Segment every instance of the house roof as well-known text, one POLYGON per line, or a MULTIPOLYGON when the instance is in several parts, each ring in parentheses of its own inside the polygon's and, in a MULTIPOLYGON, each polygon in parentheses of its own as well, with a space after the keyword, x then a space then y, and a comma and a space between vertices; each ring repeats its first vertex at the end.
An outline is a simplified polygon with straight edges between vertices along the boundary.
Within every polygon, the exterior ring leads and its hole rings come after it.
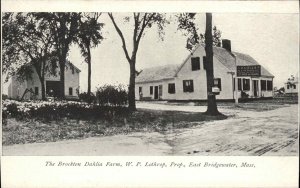
MULTIPOLYGON (((235 71, 235 63, 234 58, 226 49, 219 47, 215 47, 213 48, 214 54, 214 56, 227 68, 231 71, 235 71)), ((259 63, 253 58, 250 55, 236 52, 232 52, 237 58, 237 65, 242 66, 259 65, 259 63)), ((262 66, 261 67, 261 76, 272 77, 274 77, 269 71, 262 66)))
MULTIPOLYGON (((161 66, 149 68, 144 69, 136 78, 136 82, 138 83, 147 82, 158 81, 166 79, 170 79, 174 78, 188 60, 192 55, 200 46, 204 47, 203 45, 199 45, 193 50, 181 64, 172 64, 161 66)), ((228 69, 231 71, 235 71, 235 62, 234 58, 231 53, 226 50, 226 49, 219 47, 213 47, 214 56, 228 69)), ((259 64, 255 59, 250 56, 246 54, 236 52, 232 52, 237 58, 237 65, 244 66, 255 65, 259 65, 259 64)), ((271 73, 262 66, 261 67, 261 76, 272 77, 274 77, 271 73)))
POLYGON ((175 74, 178 69, 180 65, 172 64, 168 64, 170 65, 167 65, 155 67, 145 69, 136 77, 136 81, 137 83, 153 81, 157 81, 167 79, 173 79, 175 74))

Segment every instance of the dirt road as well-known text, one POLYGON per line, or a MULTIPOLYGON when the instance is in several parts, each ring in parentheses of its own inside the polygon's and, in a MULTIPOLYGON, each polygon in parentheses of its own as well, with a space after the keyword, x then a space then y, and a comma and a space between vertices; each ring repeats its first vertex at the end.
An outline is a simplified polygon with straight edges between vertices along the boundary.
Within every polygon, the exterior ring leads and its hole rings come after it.
MULTIPOLYGON (((298 155, 298 105, 287 105, 283 107, 273 110, 259 112, 229 109, 220 107, 220 111, 230 117, 225 120, 207 122, 203 122, 198 125, 191 128, 181 129, 176 129, 160 133, 156 132, 148 133, 135 133, 128 135, 120 135, 105 137, 99 137, 89 138, 82 140, 72 140, 49 143, 41 143, 7 146, 3 146, 3 155, 201 155, 252 156, 268 155, 281 156, 294 156, 298 155)), ((201 112, 205 111, 206 107, 200 106, 181 106, 160 104, 138 103, 136 107, 141 108, 168 110, 175 110, 184 111, 201 112)))

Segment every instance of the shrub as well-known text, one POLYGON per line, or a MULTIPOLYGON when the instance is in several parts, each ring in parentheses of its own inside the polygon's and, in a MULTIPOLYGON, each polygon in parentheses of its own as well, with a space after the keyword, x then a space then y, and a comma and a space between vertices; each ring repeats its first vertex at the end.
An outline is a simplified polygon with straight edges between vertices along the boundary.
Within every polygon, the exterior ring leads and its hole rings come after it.
POLYGON ((4 100, 8 99, 8 95, 4 94, 2 94, 2 100, 4 100))
POLYGON ((80 93, 79 96, 79 100, 84 102, 91 103, 96 103, 97 101, 97 100, 96 96, 92 93, 90 93, 90 95, 86 92, 82 93, 80 93))
POLYGON ((111 85, 105 85, 101 87, 97 88, 97 90, 96 95, 100 106, 123 106, 127 104, 128 96, 127 90, 125 89, 124 85, 121 85, 121 84, 117 86, 111 85))
POLYGON ((27 118, 28 119, 36 118, 44 120, 56 120, 61 118, 84 119, 99 119, 112 120, 116 116, 122 117, 129 113, 127 107, 121 106, 101 106, 94 104, 89 104, 85 102, 65 101, 42 101, 22 102, 10 100, 2 101, 3 105, 2 114, 3 120, 10 117, 21 119, 27 118))

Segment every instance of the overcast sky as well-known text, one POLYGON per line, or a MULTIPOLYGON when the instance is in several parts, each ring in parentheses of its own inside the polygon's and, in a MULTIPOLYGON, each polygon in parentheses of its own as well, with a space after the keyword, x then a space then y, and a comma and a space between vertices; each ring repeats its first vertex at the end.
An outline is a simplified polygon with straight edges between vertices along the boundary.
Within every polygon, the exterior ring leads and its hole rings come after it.
MULTIPOLYGON (((217 26, 222 32, 222 39, 231 39, 232 50, 250 55, 275 76, 274 81, 274 86, 282 87, 289 76, 298 74, 299 44, 299 14, 283 14, 241 13, 213 13, 213 25, 217 26)), ((121 41, 112 24, 108 16, 104 13, 100 18, 101 22, 105 23, 103 30, 103 35, 105 38, 100 45, 92 50, 92 92, 99 86, 107 83, 114 84, 128 84, 129 78, 129 65, 126 59, 122 48, 121 41)), ((159 40, 156 27, 147 30, 145 36, 143 37, 139 48, 136 67, 139 70, 149 67, 168 64, 180 64, 186 57, 189 52, 185 49, 186 37, 179 31, 177 31, 177 22, 171 22, 165 29, 165 34, 164 41, 159 40)), ((87 66, 83 61, 78 48, 72 45, 69 55, 69 59, 81 70, 80 77, 80 85, 81 91, 86 91, 87 85, 87 66)), ((132 40, 132 24, 123 22, 122 16, 131 14, 115 13, 116 21, 120 26, 125 36, 127 44, 131 50, 132 40)), ((205 14, 200 13, 197 18, 197 24, 200 32, 204 33, 205 29, 205 14)), ((172 16, 169 13, 167 17, 172 16)))

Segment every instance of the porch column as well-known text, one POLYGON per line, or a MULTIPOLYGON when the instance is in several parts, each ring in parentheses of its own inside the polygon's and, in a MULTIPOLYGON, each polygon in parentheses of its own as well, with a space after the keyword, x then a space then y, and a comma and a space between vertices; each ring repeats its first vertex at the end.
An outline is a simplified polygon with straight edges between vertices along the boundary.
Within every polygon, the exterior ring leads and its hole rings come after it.
POLYGON ((250 88, 249 93, 249 98, 252 98, 254 95, 253 89, 253 85, 252 81, 253 83, 252 78, 251 76, 249 79, 250 80, 249 83, 250 81, 249 86, 250 87, 249 90, 250 88))
POLYGON ((258 97, 261 97, 261 78, 259 76, 258 81, 258 97))

